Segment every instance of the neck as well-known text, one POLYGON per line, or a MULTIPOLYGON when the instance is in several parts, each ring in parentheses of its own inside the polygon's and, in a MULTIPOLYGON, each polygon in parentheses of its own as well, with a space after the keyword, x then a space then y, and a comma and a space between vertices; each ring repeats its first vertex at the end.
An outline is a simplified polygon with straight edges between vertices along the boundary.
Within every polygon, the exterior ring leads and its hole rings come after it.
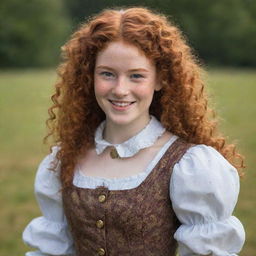
POLYGON ((106 124, 104 132, 104 139, 112 144, 120 144, 139 133, 149 122, 150 120, 150 116, 149 116, 143 120, 136 120, 132 123, 128 125, 119 125, 106 120, 106 124))

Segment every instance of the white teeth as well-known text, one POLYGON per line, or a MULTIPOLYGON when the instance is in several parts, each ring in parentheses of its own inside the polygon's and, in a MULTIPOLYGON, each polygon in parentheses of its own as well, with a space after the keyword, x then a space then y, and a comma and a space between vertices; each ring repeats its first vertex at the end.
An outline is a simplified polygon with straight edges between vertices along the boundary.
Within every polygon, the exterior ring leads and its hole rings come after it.
POLYGON ((130 103, 124 102, 117 102, 111 101, 111 103, 117 106, 124 107, 129 105, 133 103, 131 101, 130 103))

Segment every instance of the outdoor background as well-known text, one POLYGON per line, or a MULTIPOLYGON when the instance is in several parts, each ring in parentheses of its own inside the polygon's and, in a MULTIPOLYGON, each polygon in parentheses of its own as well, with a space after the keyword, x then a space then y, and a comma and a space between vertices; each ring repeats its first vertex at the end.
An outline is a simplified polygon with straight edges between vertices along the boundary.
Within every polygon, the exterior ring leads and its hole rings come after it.
POLYGON ((256 111, 256 0, 158 0, 139 1, 83 0, 1 0, 0 6, 0 157, 0 256, 19 256, 23 254, 30 249, 24 245, 21 239, 22 231, 31 219, 41 214, 33 194, 33 186, 36 169, 41 160, 48 152, 48 147, 42 143, 42 139, 46 132, 45 121, 48 115, 47 110, 51 104, 50 99, 56 79, 55 69, 60 61, 60 47, 66 42, 74 29, 88 17, 104 8, 114 6, 129 6, 134 5, 147 6, 168 15, 183 31, 195 54, 204 66, 206 71, 205 78, 212 104, 216 109, 221 118, 221 127, 224 133, 228 135, 230 142, 235 141, 241 152, 246 158, 246 175, 241 181, 241 191, 235 214, 245 226, 247 238, 244 248, 239 256, 256 256, 256 241, 255 234, 256 220, 255 216, 256 188, 255 184, 256 174, 255 168, 256 164, 256 127, 255 123, 256 111))

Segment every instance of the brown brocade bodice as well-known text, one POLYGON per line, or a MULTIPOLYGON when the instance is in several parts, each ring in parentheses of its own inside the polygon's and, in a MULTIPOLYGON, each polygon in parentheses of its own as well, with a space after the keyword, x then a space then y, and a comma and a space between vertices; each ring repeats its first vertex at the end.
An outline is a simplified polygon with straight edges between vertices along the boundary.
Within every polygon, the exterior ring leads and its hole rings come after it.
POLYGON ((76 256, 91 256, 95 255, 118 256, 174 256, 178 245, 172 236, 180 224, 176 217, 171 204, 169 193, 170 178, 174 164, 178 162, 186 151, 192 145, 185 142, 181 139, 177 139, 168 149, 154 168, 142 183, 136 188, 124 190, 109 190, 107 187, 101 186, 94 189, 81 188, 74 186, 63 190, 63 202, 64 208, 74 241, 76 256))

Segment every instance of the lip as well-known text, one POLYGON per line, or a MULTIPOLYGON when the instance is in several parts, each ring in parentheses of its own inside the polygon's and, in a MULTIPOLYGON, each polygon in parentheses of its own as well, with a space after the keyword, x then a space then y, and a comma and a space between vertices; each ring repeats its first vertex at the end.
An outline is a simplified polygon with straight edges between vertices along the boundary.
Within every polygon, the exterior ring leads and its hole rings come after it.
POLYGON ((126 111, 132 107, 136 101, 123 101, 109 100, 110 103, 113 109, 119 111, 126 111), (113 102, 120 103, 130 103, 129 105, 125 106, 118 106, 113 104, 113 102))
POLYGON ((133 103, 136 101, 125 101, 121 100, 123 101, 119 100, 115 100, 109 99, 110 102, 113 103, 111 102, 124 103, 133 103))

